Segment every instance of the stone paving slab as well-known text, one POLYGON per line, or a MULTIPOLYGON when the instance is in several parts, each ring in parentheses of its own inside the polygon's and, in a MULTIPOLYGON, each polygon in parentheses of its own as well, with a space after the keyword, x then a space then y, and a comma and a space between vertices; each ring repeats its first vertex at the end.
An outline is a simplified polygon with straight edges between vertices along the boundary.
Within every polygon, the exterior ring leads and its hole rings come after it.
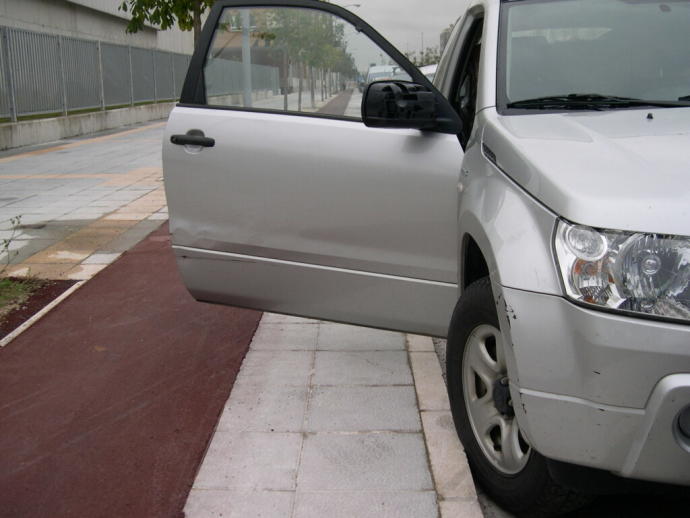
POLYGON ((207 490, 194 488, 191 491, 185 507, 185 518, 197 517, 220 518, 265 518, 289 516, 293 507, 294 491, 269 491, 221 490, 207 490))
POLYGON ((297 472, 302 444, 302 437, 301 433, 229 432, 217 431, 214 435, 205 458, 194 483, 194 487, 200 489, 284 490, 284 491, 295 490, 297 472))
POLYGON ((421 425, 413 387, 409 386, 321 386, 313 389, 308 410, 306 429, 313 432, 340 431, 396 431, 421 432, 421 425))
MULTIPOLYGON (((60 142, 52 145, 0 153, 0 239, 11 239, 9 250, 9 266, 3 274, 11 276, 85 280, 99 272, 106 265, 158 227, 168 218, 161 168, 161 143, 163 123, 158 122, 107 134, 60 142), (19 223, 14 225, 10 219, 19 217, 19 223)), ((7 255, 0 254, 0 262, 7 262, 7 255)))
POLYGON ((314 383, 320 385, 412 385, 412 378, 408 363, 407 354, 403 351, 359 351, 353 352, 347 350, 343 351, 317 351, 315 368, 314 383))
POLYGON ((299 487, 307 491, 421 491, 434 489, 428 468, 423 436, 419 433, 391 433, 387 432, 375 433, 361 432, 344 434, 332 433, 307 434, 304 442, 298 482, 299 487))
POLYGON ((415 492, 405 491, 395 492, 391 491, 343 492, 310 492, 304 491, 297 494, 295 506, 295 516, 314 518, 328 517, 333 518, 412 518, 433 517, 437 515, 436 494, 432 491, 415 492))
POLYGON ((218 427, 185 506, 187 518, 231 516, 285 518, 357 517, 472 518, 482 516, 463 450, 453 430, 447 400, 436 396, 438 386, 443 386, 439 368, 426 363, 434 353, 430 338, 270 314, 264 314, 219 422, 218 427), (433 395, 420 408, 417 397, 420 392, 433 395))

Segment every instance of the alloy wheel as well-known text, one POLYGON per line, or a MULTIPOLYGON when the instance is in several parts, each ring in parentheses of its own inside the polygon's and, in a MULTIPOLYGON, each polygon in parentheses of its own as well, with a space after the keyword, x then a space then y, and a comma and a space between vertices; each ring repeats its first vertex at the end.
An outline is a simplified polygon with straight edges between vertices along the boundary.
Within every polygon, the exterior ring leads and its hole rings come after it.
POLYGON ((497 470, 506 475, 515 475, 525 467, 530 456, 531 448, 520 432, 518 424, 513 412, 508 389, 508 380, 501 333, 496 327, 489 325, 480 325, 473 330, 466 342, 462 366, 463 392, 468 416, 475 437, 484 455, 497 470))

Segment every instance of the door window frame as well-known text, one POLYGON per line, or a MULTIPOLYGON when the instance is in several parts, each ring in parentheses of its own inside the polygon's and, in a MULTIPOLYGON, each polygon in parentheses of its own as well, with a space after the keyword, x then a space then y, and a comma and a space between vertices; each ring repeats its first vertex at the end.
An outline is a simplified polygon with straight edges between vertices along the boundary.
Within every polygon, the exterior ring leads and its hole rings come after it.
POLYGON ((479 89, 479 74, 478 74, 474 101, 475 105, 475 113, 469 127, 461 112, 455 104, 457 93, 466 74, 469 66, 472 55, 473 45, 477 43, 477 32, 479 32, 479 37, 480 53, 477 65, 480 66, 481 58, 481 54, 484 50, 483 40, 485 33, 485 15, 483 10, 479 10, 468 14, 464 21, 460 36, 458 41, 462 42, 457 46, 461 49, 457 57, 455 72, 451 75, 452 79, 447 90, 447 98, 462 121, 463 129, 458 136, 461 142, 463 149, 465 149, 474 125, 474 121, 476 117, 476 106, 479 89), (466 132, 466 138, 461 135, 466 132))
POLYGON ((227 8, 296 8, 313 9, 333 15, 350 23, 358 32, 362 33, 405 70, 414 82, 423 86, 436 93, 439 97, 443 97, 436 87, 407 58, 372 27, 354 14, 335 4, 312 0, 217 0, 211 10, 190 63, 183 87, 178 106, 183 107, 252 112, 352 121, 363 123, 360 119, 349 117, 309 112, 300 112, 261 108, 234 106, 207 105, 204 76, 204 69, 210 47, 223 10, 227 8))

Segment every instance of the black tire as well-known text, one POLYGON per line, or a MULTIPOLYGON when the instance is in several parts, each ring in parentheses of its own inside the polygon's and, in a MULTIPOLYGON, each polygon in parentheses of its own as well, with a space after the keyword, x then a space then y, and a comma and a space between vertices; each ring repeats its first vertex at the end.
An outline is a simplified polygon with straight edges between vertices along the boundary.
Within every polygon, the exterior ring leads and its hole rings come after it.
POLYGON ((508 475, 497 469, 482 449, 472 429, 463 391, 463 360, 465 356, 465 348, 473 331, 483 324, 500 329, 489 278, 485 277, 473 283, 467 288, 456 307, 451 321, 446 354, 448 390, 452 413, 456 429, 465 450, 475 480, 488 496, 504 508, 520 516, 539 517, 559 516, 580 507, 588 502, 589 498, 556 483, 550 475, 545 458, 531 448, 526 463, 518 473, 508 475))

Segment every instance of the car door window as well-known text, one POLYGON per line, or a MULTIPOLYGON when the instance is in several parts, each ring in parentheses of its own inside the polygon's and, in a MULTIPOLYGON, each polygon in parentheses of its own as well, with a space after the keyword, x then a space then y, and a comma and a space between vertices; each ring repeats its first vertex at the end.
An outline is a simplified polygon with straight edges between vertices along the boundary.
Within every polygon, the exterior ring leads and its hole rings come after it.
POLYGON ((249 7, 244 8, 225 8, 220 17, 204 64, 203 77, 206 105, 210 107, 279 111, 296 114, 312 114, 361 119, 361 92, 368 81, 391 79, 405 70, 352 24, 327 12, 307 8, 287 7, 249 7))
POLYGON ((472 132, 476 110, 479 69, 481 54, 481 49, 483 18, 475 18, 472 22, 466 39, 463 45, 456 73, 456 80, 450 97, 451 103, 462 119, 462 129, 459 136, 461 144, 465 148, 472 132))
POLYGON ((457 63, 461 49, 461 44, 463 39, 464 25, 460 20, 455 25, 452 31, 447 44, 440 58, 437 70, 434 79, 434 83, 442 94, 447 98, 449 97, 449 91, 451 86, 451 82, 456 63, 457 63))

